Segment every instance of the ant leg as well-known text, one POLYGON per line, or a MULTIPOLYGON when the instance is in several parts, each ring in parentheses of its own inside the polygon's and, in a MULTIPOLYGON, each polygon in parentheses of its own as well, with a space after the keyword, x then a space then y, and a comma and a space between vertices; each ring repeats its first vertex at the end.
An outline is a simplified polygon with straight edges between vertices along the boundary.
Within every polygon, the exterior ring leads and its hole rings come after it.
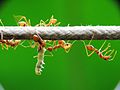
POLYGON ((53 14, 50 19, 54 19, 54 18, 53 14))
POLYGON ((3 49, 8 50, 8 47, 10 46, 4 46, 7 44, 1 44, 2 48, 2 50, 5 50, 3 49))
POLYGON ((34 58, 38 58, 38 55, 34 56, 32 57, 34 58))
POLYGON ((71 25, 69 24, 66 26, 69 27, 71 25))
MULTIPOLYGON (((117 53, 117 52, 116 50, 112 58, 113 59, 108 60, 110 61, 114 60, 115 57, 117 53)), ((110 57, 111 55, 114 51, 113 49, 112 51, 109 55, 110 57)))
POLYGON ((31 46, 26 46, 22 44, 26 41, 24 40, 18 45, 20 45, 25 48, 26 48, 31 46))
MULTIPOLYGON (((1 34, 1 40, 3 40, 3 31, 0 32, 1 34)), ((4 25, 1 19, 0 18, 0 23, 4 28, 4 25)))
POLYGON ((90 45, 94 37, 94 32, 93 35, 91 39, 88 44, 89 45, 90 45))
POLYGON ((54 26, 58 26, 62 23, 60 22, 59 22, 54 25, 54 26))
POLYGON ((21 18, 19 19, 18 22, 22 20, 22 19, 26 22, 29 27, 30 23, 30 18, 28 21, 27 18, 24 16, 17 16, 21 18))
POLYGON ((100 52, 104 45, 105 45, 106 41, 106 39, 103 44, 101 46, 98 51, 100 52))
POLYGON ((49 43, 48 43, 45 44, 51 46, 53 45, 49 43))
MULTIPOLYGON (((24 46, 22 45, 24 41, 21 43, 20 44, 21 40, 19 40, 19 44, 14 47, 14 49, 15 51, 18 46, 19 45, 24 46)), ((15 41, 16 43, 16 40, 15 41)))
POLYGON ((28 21, 28 26, 31 26, 31 22, 29 18, 28 21))
POLYGON ((1 44, 2 50, 4 50, 4 44, 1 44))
POLYGON ((108 43, 108 46, 102 51, 100 52, 102 53, 106 51, 111 47, 110 43, 108 43))
POLYGON ((41 20, 40 22, 40 26, 46 26, 46 21, 41 20))
POLYGON ((88 57, 92 55, 95 51, 96 50, 92 51, 89 55, 88 53, 88 50, 84 41, 82 39, 81 41, 83 42, 86 52, 86 53, 88 57))
POLYGON ((43 22, 47 23, 48 21, 48 19, 43 22))
POLYGON ((103 55, 105 56, 113 50, 108 50, 110 51, 108 51, 103 55))
POLYGON ((9 45, 6 45, 6 43, 4 48, 7 50, 9 49, 9 45))
POLYGON ((2 46, 2 50, 6 49, 7 51, 7 49, 4 45, 3 43, 2 46))
POLYGON ((18 26, 19 26, 18 21, 19 23, 22 19, 27 23, 28 27, 30 25, 30 21, 28 20, 27 19, 25 16, 14 16, 16 20, 18 26))
POLYGON ((0 18, 0 23, 3 27, 4 25, 1 19, 0 18))
POLYGON ((57 45, 56 44, 56 40, 53 40, 53 46, 57 45))
MULTIPOLYGON (((70 51, 72 46, 76 41, 75 39, 71 44, 70 48, 67 50, 65 50, 66 53, 70 53, 68 52, 70 51)), ((68 40, 67 42, 68 44, 70 40, 68 40)))
POLYGON ((68 44, 70 40, 67 40, 67 42, 68 44))
POLYGON ((51 54, 47 55, 43 55, 46 56, 53 56, 52 52, 48 52, 51 54))
POLYGON ((22 19, 26 21, 24 22, 28 22, 26 17, 25 16, 21 16, 19 20, 20 22, 22 19))
POLYGON ((38 46, 38 42, 34 42, 34 44, 31 43, 30 46, 32 48, 36 48, 34 47, 38 46))

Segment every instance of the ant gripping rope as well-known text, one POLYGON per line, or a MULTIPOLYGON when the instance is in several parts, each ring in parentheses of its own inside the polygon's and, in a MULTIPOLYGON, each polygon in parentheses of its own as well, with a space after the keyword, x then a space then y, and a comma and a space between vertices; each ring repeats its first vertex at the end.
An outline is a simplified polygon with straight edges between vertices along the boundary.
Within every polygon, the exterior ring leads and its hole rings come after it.
MULTIPOLYGON (((34 36, 33 34, 34 45, 29 41, 30 46, 26 46, 22 45, 25 40, 22 43, 21 40, 14 40, 14 36, 13 39, 9 40, 4 40, 3 38, 3 34, 1 31, 1 37, 0 44, 2 45, 2 49, 3 47, 6 48, 3 46, 6 46, 8 50, 8 47, 14 47, 20 45, 24 47, 28 47, 35 48, 33 47, 37 46, 37 52, 38 52, 37 56, 33 56, 37 58, 37 62, 35 67, 35 71, 36 75, 41 75, 42 68, 44 68, 43 65, 45 64, 44 61, 44 57, 49 55, 45 55, 45 52, 48 51, 50 51, 48 52, 52 54, 48 56, 53 56, 52 53, 52 51, 56 50, 60 48, 64 49, 64 50, 67 54, 70 50, 72 46, 76 40, 71 43, 67 41, 63 40, 43 40, 40 36, 36 30, 37 33, 34 36), (52 41, 53 45, 50 44, 52 41), (49 45, 51 46, 46 46, 49 45)), ((100 49, 95 48, 92 44, 91 46, 91 42, 94 36, 94 33, 93 36, 89 43, 88 42, 87 46, 83 40, 81 40, 83 43, 84 44, 87 55, 90 56, 95 53, 101 58, 107 61, 110 61, 114 59, 117 53, 118 52, 113 49, 114 50, 109 50, 109 49, 111 46, 109 42, 107 46, 103 51, 102 49, 106 42, 106 41, 104 42, 100 48, 100 49), (92 51, 92 53, 88 54, 88 51, 92 51)), ((55 27, 59 25, 61 23, 56 21, 58 20, 56 19, 52 16, 51 18, 46 20, 47 21, 40 20, 40 22, 36 25, 34 26, 37 27, 55 27)), ((31 26, 31 24, 30 19, 28 19, 24 16, 15 16, 16 22, 17 20, 17 25, 22 27, 31 26)), ((0 19, 0 22, 3 27, 4 25, 0 19)))
MULTIPOLYGON (((5 40, 3 39, 3 31, 1 31, 1 39, 0 39, 0 43, 2 45, 2 49, 4 49, 4 48, 8 50, 9 47, 15 47, 15 46, 18 46, 20 44, 21 40, 13 40, 12 38, 11 40, 5 40), (4 46, 4 45, 6 45, 4 46), (6 46, 6 47, 5 47, 6 46)), ((4 27, 4 25, 1 19, 0 19, 0 23, 4 27)), ((16 49, 16 48, 15 49, 16 49)))
POLYGON ((114 59, 117 53, 118 52, 113 49, 113 50, 108 50, 111 47, 110 43, 108 43, 108 46, 104 50, 101 51, 101 49, 102 49, 106 42, 106 39, 100 48, 100 49, 95 48, 93 45, 91 45, 92 40, 94 36, 94 34, 93 34, 92 38, 90 41, 86 46, 85 42, 82 40, 83 43, 84 43, 85 48, 87 56, 91 56, 92 54, 94 54, 95 51, 98 56, 101 58, 105 60, 108 60, 109 61, 113 60, 114 59), (88 49, 89 51, 92 51, 90 54, 88 54, 88 49), (104 52, 106 53, 103 55, 104 52), (115 54, 112 56, 113 53, 115 54), (108 50, 108 51, 107 50, 108 50), (111 58, 112 57, 112 58, 111 58))

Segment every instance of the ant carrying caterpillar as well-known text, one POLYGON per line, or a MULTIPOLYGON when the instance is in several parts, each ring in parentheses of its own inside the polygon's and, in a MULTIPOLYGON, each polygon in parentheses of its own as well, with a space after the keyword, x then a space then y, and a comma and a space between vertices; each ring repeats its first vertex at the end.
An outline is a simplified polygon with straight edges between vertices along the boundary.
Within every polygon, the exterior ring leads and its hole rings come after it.
POLYGON ((46 45, 44 40, 42 40, 42 38, 38 35, 33 35, 33 39, 34 41, 39 43, 38 48, 38 55, 34 57, 37 57, 37 61, 35 69, 35 73, 38 75, 41 75, 42 68, 44 68, 43 65, 44 63, 45 65, 44 60, 44 56, 46 49, 45 50, 45 45, 46 45))
MULTIPOLYGON (((37 35, 33 35, 33 39, 35 43, 33 44, 35 45, 30 45, 30 47, 35 48, 33 47, 37 46, 38 52, 37 56, 34 56, 34 59, 36 57, 37 58, 37 62, 35 68, 35 74, 37 75, 41 75, 42 68, 44 68, 43 65, 44 63, 45 65, 44 60, 44 55, 46 50, 45 47, 45 41, 43 40, 42 39, 39 35, 38 37, 38 33, 37 35)), ((31 26, 30 19, 26 20, 28 19, 24 16, 15 16, 16 20, 18 25, 23 27, 30 26, 31 26)), ((28 47, 23 45, 22 45, 24 47, 28 47)))
MULTIPOLYGON (((42 39, 38 34, 37 32, 37 35, 33 35, 34 45, 30 45, 30 47, 35 48, 33 47, 37 46, 38 52, 37 56, 34 57, 37 57, 37 62, 35 68, 35 72, 37 75, 41 75, 42 68, 43 68, 45 53, 46 51, 50 51, 51 52, 58 49, 59 48, 60 48, 64 49, 67 54, 70 50, 73 44, 76 41, 73 41, 73 43, 69 43, 64 40, 58 40, 58 43, 56 44, 57 41, 55 40, 42 40, 42 39), (52 45, 48 47, 47 46, 46 44, 49 44, 49 42, 53 42, 53 45, 52 45)), ((95 53, 102 59, 107 60, 105 61, 110 61, 114 59, 116 55, 117 51, 113 50, 107 50, 110 48, 110 44, 108 44, 108 45, 105 49, 101 51, 102 47, 104 46, 106 41, 103 44, 100 49, 95 48, 92 44, 91 46, 91 44, 92 38, 87 46, 84 41, 82 41, 84 44, 87 55, 90 56, 94 53, 95 53), (92 51, 92 53, 90 54, 88 54, 88 51, 92 51), (112 56, 113 52, 114 54, 112 58, 112 56)), ((37 25, 34 26, 39 27, 43 26, 44 27, 57 26, 61 23, 59 21, 57 24, 57 19, 54 18, 52 14, 52 16, 49 21, 48 18, 46 21, 40 20, 40 24, 39 22, 37 25)), ((31 26, 30 19, 26 19, 26 17, 25 16, 21 16, 21 18, 17 21, 19 22, 18 25, 21 26, 31 26)))
MULTIPOLYGON (((37 62, 35 66, 35 71, 36 75, 41 75, 42 70, 44 63, 45 65, 44 61, 44 57, 47 56, 53 56, 52 53, 52 51, 54 51, 60 48, 61 49, 63 49, 67 54, 71 49, 71 48, 75 42, 77 40, 74 40, 74 41, 70 43, 68 39, 68 41, 64 40, 44 40, 39 36, 41 36, 36 30, 36 33, 32 36, 33 38, 33 42, 29 41, 29 46, 26 46, 22 45, 24 41, 22 43, 21 40, 14 40, 14 36, 12 40, 6 40, 2 39, 1 38, 0 43, 5 49, 4 44, 7 48, 8 49, 10 47, 14 47, 20 45, 24 47, 29 47, 33 48, 37 47, 37 56, 34 56, 35 59, 35 57, 37 58, 37 62), (47 51, 52 55, 45 55, 46 51, 47 51)), ((106 41, 101 45, 100 49, 98 49, 92 45, 91 46, 91 42, 94 36, 94 33, 90 41, 86 46, 85 41, 81 40, 83 42, 86 52, 87 56, 90 56, 95 53, 96 54, 102 59, 107 60, 105 61, 110 61, 114 59, 117 53, 118 52, 113 49, 114 50, 109 50, 109 49, 111 46, 109 42, 106 48, 102 50, 103 46, 105 45, 106 41), (91 52, 89 55, 88 51, 92 51, 91 52)), ((54 18, 52 14, 52 17, 51 18, 46 20, 47 21, 42 20, 41 19, 39 23, 34 26, 36 27, 55 27, 59 25, 61 23, 57 21, 58 20, 54 18)), ((17 25, 21 27, 24 27, 31 26, 31 24, 30 19, 28 19, 24 16, 15 16, 16 22, 17 20, 17 25)), ((0 21, 2 26, 4 26, 4 25, 0 19, 0 21)), ((2 35, 1 36, 2 38, 2 35)))

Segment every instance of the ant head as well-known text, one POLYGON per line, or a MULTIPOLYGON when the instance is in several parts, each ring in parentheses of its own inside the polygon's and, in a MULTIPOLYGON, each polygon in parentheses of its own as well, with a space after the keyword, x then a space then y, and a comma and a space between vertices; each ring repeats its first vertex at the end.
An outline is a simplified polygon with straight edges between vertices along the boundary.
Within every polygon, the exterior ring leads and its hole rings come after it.
POLYGON ((17 23, 19 24, 18 25, 23 27, 27 26, 27 23, 25 21, 21 21, 17 23))
POLYGON ((33 39, 36 43, 37 42, 39 41, 39 37, 37 35, 33 35, 33 39))
POLYGON ((72 44, 71 43, 67 43, 64 45, 64 49, 67 50, 71 48, 72 44))
POLYGON ((91 45, 87 45, 86 48, 91 51, 93 51, 95 48, 91 45))

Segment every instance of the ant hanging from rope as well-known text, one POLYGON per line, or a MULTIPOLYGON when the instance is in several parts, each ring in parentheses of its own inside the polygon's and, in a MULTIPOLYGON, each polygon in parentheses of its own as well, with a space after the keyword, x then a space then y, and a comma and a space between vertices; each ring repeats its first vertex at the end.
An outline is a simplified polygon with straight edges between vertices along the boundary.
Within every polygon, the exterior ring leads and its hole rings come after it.
MULTIPOLYGON (((58 40, 58 44, 56 45, 56 40, 47 40, 48 42, 52 42, 53 41, 53 46, 51 46, 47 48, 48 51, 52 51, 58 49, 58 48, 63 48, 67 54, 68 53, 72 45, 73 45, 74 42, 73 43, 69 43, 68 42, 67 43, 64 40, 58 40)), ((57 19, 55 19, 53 15, 51 17, 50 19, 49 22, 48 22, 48 19, 46 21, 41 20, 39 24, 36 25, 36 26, 58 26, 60 24, 60 22, 57 23, 57 19), (47 23, 48 22, 48 23, 47 23)), ((48 43, 47 44, 48 44, 48 43)))
POLYGON ((82 40, 83 43, 84 43, 85 48, 87 56, 91 56, 92 54, 94 54, 95 51, 96 53, 99 57, 105 60, 110 61, 114 59, 117 53, 117 51, 115 51, 114 49, 113 50, 108 50, 111 47, 110 43, 108 43, 107 47, 104 50, 101 51, 102 48, 102 49, 106 42, 106 39, 99 49, 96 48, 93 45, 91 45, 92 40, 94 36, 94 34, 93 34, 92 38, 90 41, 86 46, 85 42, 82 40), (92 51, 90 54, 88 54, 88 49, 89 51, 92 51), (112 57, 112 54, 114 53, 113 57, 112 57), (104 52, 106 53, 103 55, 104 52), (108 50, 108 51, 107 50, 108 50), (115 53, 114 52, 115 52, 115 53), (112 58, 111 57, 112 57, 112 58))
MULTIPOLYGON (((4 32, 1 32, 1 37, 2 37, 0 41, 1 46, 2 44, 2 49, 6 48, 4 49, 8 50, 9 46, 13 47, 17 46, 20 42, 20 40, 12 40, 14 39, 8 40, 3 40, 3 36, 2 33, 4 32), (5 44, 6 46, 7 47, 4 46, 5 44)), ((0 18, 0 22, 3 27, 4 25, 1 19, 0 18)))
MULTIPOLYGON (((38 34, 37 32, 36 35, 33 35, 34 44, 33 46, 30 42, 30 46, 27 46, 21 45, 26 48, 26 47, 30 47, 34 48, 36 45, 38 50, 38 55, 33 57, 36 58, 37 58, 37 62, 35 67, 35 71, 36 75, 41 75, 42 68, 44 68, 43 65, 44 63, 45 65, 44 60, 44 58, 45 54, 44 56, 46 49, 45 50, 46 43, 45 42, 47 41, 43 40, 42 39, 38 34)), ((24 16, 17 16, 15 17, 20 19, 16 19, 17 22, 19 26, 25 27, 26 26, 31 26, 30 19, 26 20, 28 19, 24 16)))

